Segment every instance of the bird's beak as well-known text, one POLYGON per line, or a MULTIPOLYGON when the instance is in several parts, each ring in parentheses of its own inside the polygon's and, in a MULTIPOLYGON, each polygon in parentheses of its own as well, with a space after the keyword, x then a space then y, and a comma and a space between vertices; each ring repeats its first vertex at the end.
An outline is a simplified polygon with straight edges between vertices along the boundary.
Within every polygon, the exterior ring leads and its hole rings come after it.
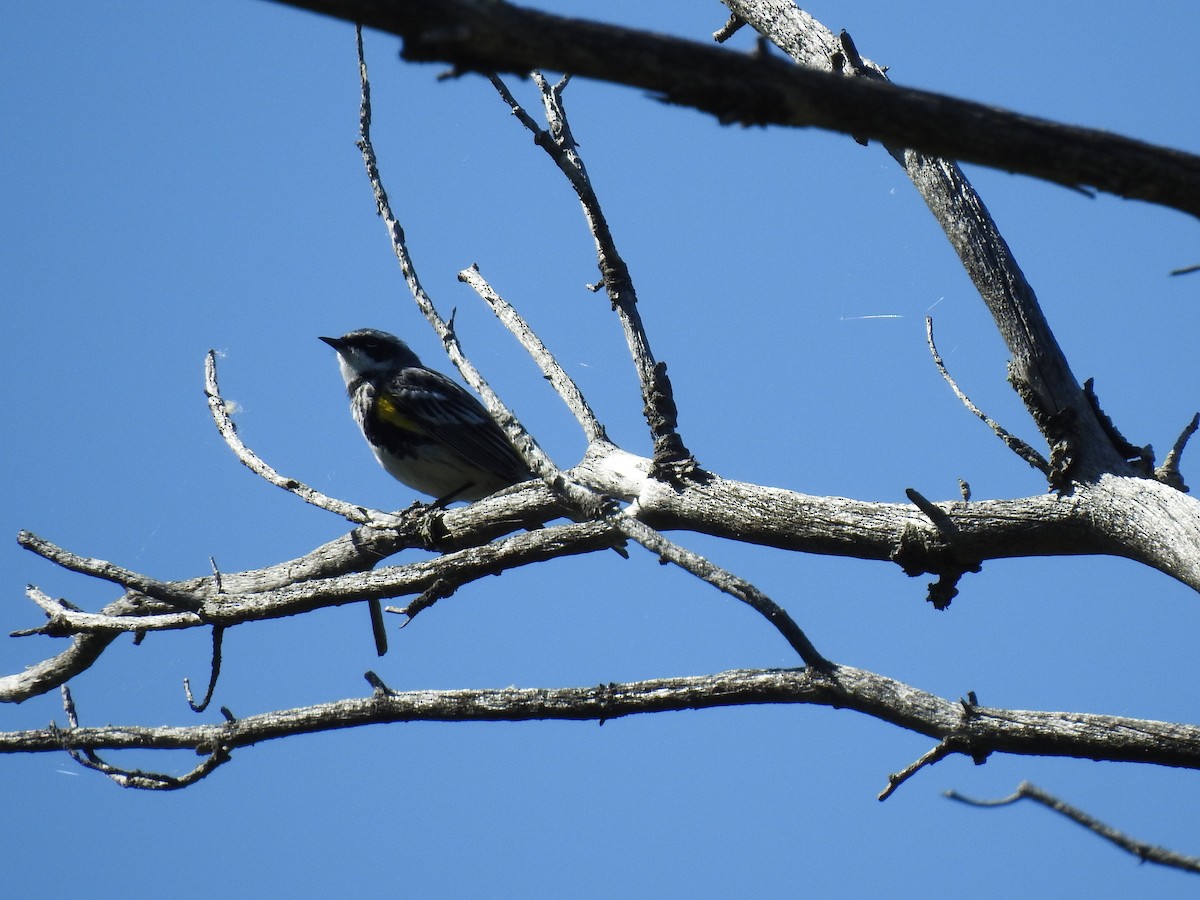
POLYGON ((342 339, 323 336, 320 336, 319 339, 327 344, 340 353, 342 346, 342 339))

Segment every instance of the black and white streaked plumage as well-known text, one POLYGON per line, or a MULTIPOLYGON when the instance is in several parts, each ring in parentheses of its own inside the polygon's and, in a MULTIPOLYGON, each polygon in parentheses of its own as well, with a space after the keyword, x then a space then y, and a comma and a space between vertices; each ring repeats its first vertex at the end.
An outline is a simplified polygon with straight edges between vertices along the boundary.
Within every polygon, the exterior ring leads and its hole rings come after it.
POLYGON ((418 357, 396 336, 373 329, 360 329, 337 338, 320 337, 338 353, 340 369, 350 398, 351 411, 366 440, 383 468, 404 484, 444 502, 479 499, 505 487, 534 477, 479 401, 451 379, 422 365, 418 357))

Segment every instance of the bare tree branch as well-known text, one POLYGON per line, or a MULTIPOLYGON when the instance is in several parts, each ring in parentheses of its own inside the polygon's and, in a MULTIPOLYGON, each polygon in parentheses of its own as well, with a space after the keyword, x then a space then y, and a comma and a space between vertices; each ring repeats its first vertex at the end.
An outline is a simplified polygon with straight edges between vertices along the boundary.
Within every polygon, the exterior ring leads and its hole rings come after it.
POLYGON ((531 721, 536 720, 607 721, 633 714, 754 704, 810 704, 855 710, 938 740, 950 738, 955 752, 981 759, 993 754, 1069 756, 1088 759, 1145 763, 1192 769, 1200 768, 1200 727, 1116 716, 1012 710, 960 704, 883 676, 850 666, 832 665, 826 669, 734 670, 713 675, 657 679, 584 688, 423 691, 393 692, 377 687, 373 696, 249 716, 216 724, 146 728, 131 726, 52 728, 0 733, 0 753, 153 749, 227 753, 271 739, 374 724, 422 721, 531 721))
MULTIPOLYGON (((298 558, 263 568, 166 583, 168 603, 132 590, 99 611, 106 620, 174 614, 189 603, 206 603, 227 594, 269 592, 302 582, 372 569, 378 562, 406 548, 451 549, 473 545, 561 516, 561 501, 542 486, 531 483, 521 489, 489 498, 464 508, 446 510, 422 507, 401 515, 398 528, 362 526, 298 558)), ((19 702, 55 689, 93 665, 120 632, 101 628, 97 619, 72 638, 70 647, 54 656, 12 674, 0 676, 0 702, 19 702)), ((85 574, 102 576, 128 572, 103 561, 89 561, 36 537, 37 544, 53 562, 63 559, 85 574)), ((42 599, 34 598, 54 618, 78 611, 31 588, 42 599)), ((83 623, 73 616, 65 634, 83 623)), ((206 624, 200 616, 189 613, 195 626, 206 624)), ((52 633, 44 627, 19 633, 52 633)), ((127 578, 132 584, 158 583, 127 578)))
POLYGON ((933 318, 929 316, 925 317, 927 342, 936 367, 957 397, 969 411, 986 424, 1007 447, 1033 467, 1047 475, 1051 473, 1050 465, 1043 456, 1026 443, 1009 432, 975 405, 959 387, 948 371, 937 349, 933 334, 933 318))
POLYGON ((1048 793, 1028 782, 1023 782, 1012 795, 996 800, 980 800, 971 798, 954 791, 944 792, 946 797, 969 805, 983 807, 995 807, 1012 804, 1024 799, 1032 800, 1070 819, 1142 860, 1195 873, 1200 873, 1200 857, 1181 854, 1166 848, 1135 839, 1048 793))
MULTIPOLYGON (((1071 481, 1089 479, 1105 472, 1134 474, 1110 443, 1044 316, 1036 296, 984 204, 953 158, 970 158, 937 150, 917 142, 883 139, 888 152, 902 166, 942 228, 988 308, 1012 355, 1008 377, 1051 448, 1050 486, 1064 489, 1071 481)), ((857 81, 886 82, 885 68, 862 58, 845 32, 838 36, 787 0, 724 0, 727 7, 801 64, 832 73, 838 60, 850 59, 837 70, 857 81)))
MULTIPOLYGON (((804 670, 748 670, 587 688, 393 692, 372 676, 373 696, 188 727, 82 728, 66 690, 67 727, 0 734, 0 752, 67 752, 124 785, 171 790, 207 776, 241 747, 280 737, 383 722, 442 721, 606 720, 641 713, 743 704, 802 703, 849 708, 937 740, 938 745, 891 778, 880 799, 923 768, 955 752, 982 762, 992 753, 1056 755, 1200 768, 1200 727, 1112 716, 996 709, 941 698, 885 676, 828 661, 784 609, 752 584, 665 538, 662 530, 685 529, 789 549, 892 561, 909 574, 935 573, 939 596, 949 598, 960 575, 987 559, 1024 555, 1107 553, 1139 559, 1200 590, 1200 506, 1171 478, 1134 477, 1118 450, 1119 442, 1070 372, 1030 289, 983 208, 955 165, 891 146, 924 192, 989 303, 1014 355, 1013 379, 1052 447, 1050 463, 1030 448, 1025 458, 1060 475, 1058 495, 998 501, 934 502, 910 488, 911 506, 819 497, 725 480, 694 467, 675 431, 674 406, 664 368, 654 360, 634 303, 636 297, 575 148, 562 106, 562 89, 537 75, 550 128, 531 127, 577 189, 596 243, 603 277, 623 324, 640 375, 656 459, 642 460, 608 443, 594 415, 577 412, 591 443, 581 465, 561 473, 479 379, 421 286, 382 184, 370 138, 370 92, 359 34, 361 150, 377 204, 409 288, 457 365, 548 483, 516 486, 461 510, 416 509, 389 515, 333 500, 273 471, 241 444, 216 387, 214 362, 209 357, 210 407, 238 458, 274 483, 365 526, 299 559, 258 570, 167 583, 74 554, 28 534, 26 546, 59 564, 124 586, 126 595, 94 614, 30 588, 48 623, 24 633, 74 635, 70 649, 28 671, 0 679, 0 700, 18 701, 49 689, 90 666, 118 632, 214 627, 214 652, 207 705, 220 668, 219 635, 232 625, 349 603, 415 595, 404 611, 411 617, 473 580, 519 566, 604 548, 626 536, 750 606, 771 622, 807 664, 804 670), (95 755, 99 750, 192 749, 206 758, 183 778, 119 767, 95 755), (596 519, 509 535, 513 529, 562 514, 560 493, 596 519), (435 559, 375 569, 386 556, 413 545, 445 551, 435 559), (653 478, 669 466, 686 467, 686 478, 653 478), (620 512, 601 501, 608 496, 630 501, 620 512)), ((850 39, 784 15, 768 29, 758 18, 778 2, 728 4, 738 17, 793 48, 798 60, 862 78, 812 77, 789 64, 521 11, 502 3, 331 3, 332 7, 406 16, 419 23, 406 38, 409 54, 446 54, 464 67, 502 68, 525 54, 566 54, 581 72, 608 72, 610 60, 593 58, 597 48, 612 51, 618 63, 633 58, 626 79, 648 79, 667 96, 742 119, 779 107, 786 122, 829 120, 859 137, 915 133, 878 124, 897 109, 927 107, 964 113, 983 109, 876 83, 883 71, 860 56, 850 39), (564 27, 573 26, 571 47, 542 48, 535 26, 564 27), (476 16, 456 31, 431 32, 429 22, 456 8, 476 16), (514 17, 522 40, 472 30, 514 17), (849 115, 825 107, 838 96, 855 98, 849 115), (796 21, 819 37, 796 44, 796 21)), ((982 119, 1023 129, 1022 140, 1062 134, 984 110, 982 119)), ((462 274, 496 309, 507 309, 474 268, 462 274)), ((561 370, 530 331, 522 339, 550 372, 561 370)), ((513 311, 502 316, 515 334, 525 325, 513 311)), ((533 122, 499 84, 518 117, 533 122)), ((972 125, 967 145, 988 133, 972 125)), ((955 120, 937 115, 933 131, 955 120)), ((1175 469, 1186 435, 1176 444, 1175 469)))
POLYGON ((531 469, 561 494, 574 507, 590 518, 600 514, 603 498, 594 495, 582 487, 562 477, 559 469, 491 388, 463 353, 451 326, 442 319, 420 282, 408 250, 404 230, 394 215, 378 167, 377 159, 370 137, 371 115, 370 86, 359 27, 356 31, 361 90, 359 147, 373 191, 378 211, 387 228, 393 249, 414 300, 441 340, 447 354, 465 380, 480 395, 492 416, 523 456, 531 469))
POLYGON ((661 560, 671 562, 698 578, 747 604, 771 623, 785 638, 807 666, 826 670, 831 664, 819 652, 789 614, 773 600, 747 581, 715 565, 703 557, 670 541, 644 524, 628 516, 621 516, 617 522, 623 533, 657 555, 661 560))
POLYGON ((438 557, 365 571, 349 571, 326 578, 313 578, 259 591, 226 591, 218 596, 206 596, 211 585, 204 578, 193 595, 196 611, 154 613, 120 616, 77 612, 60 603, 52 606, 39 602, 53 616, 59 633, 91 633, 168 631, 212 625, 226 628, 245 623, 292 616, 322 608, 421 593, 435 583, 456 587, 514 568, 554 558, 610 548, 616 540, 614 525, 603 522, 586 522, 547 527, 483 545, 446 553, 438 557))
MULTIPOLYGON (((538 69, 565 72, 650 90, 670 101, 712 113, 725 122, 821 127, 939 156, 1025 173, 1068 186, 1089 186, 1127 198, 1146 200, 1200 216, 1200 157, 1096 130, 1062 125, 932 93, 802 69, 765 57, 740 54, 679 39, 520 8, 497 0, 282 0, 287 3, 404 37, 404 59, 447 62, 464 71, 527 73, 538 69)), ((757 27, 758 7, 769 10, 781 4, 730 3, 734 15, 757 27)))
POLYGON ((666 364, 656 361, 637 306, 638 298, 630 272, 619 252, 571 131, 562 96, 569 78, 553 86, 537 71, 532 76, 541 93, 548 129, 542 130, 525 111, 498 77, 490 76, 493 85, 521 123, 534 135, 536 144, 545 150, 570 183, 581 203, 588 226, 596 246, 601 283, 620 319, 642 390, 644 411, 653 442, 655 467, 669 476, 677 467, 685 474, 692 464, 690 454, 677 432, 677 412, 666 364))
POLYGON ((395 515, 354 505, 328 496, 293 478, 281 475, 249 449, 239 436, 230 412, 230 406, 221 395, 217 378, 216 351, 208 350, 205 361, 205 393, 213 419, 221 436, 240 462, 269 483, 295 494, 306 502, 340 516, 355 524, 372 524, 382 527, 395 526, 398 521, 395 515))
MULTIPOLYGON (((918 510, 902 505, 810 496, 708 477, 680 491, 647 479, 637 506, 637 516, 657 529, 685 528, 786 549, 894 561, 910 573, 960 571, 963 558, 994 559, 1014 556, 1105 552, 1139 559, 1200 590, 1200 566, 1194 548, 1200 545, 1200 522, 1193 498, 1151 480, 1107 478, 1070 495, 935 504, 955 530, 952 542, 918 510)), ((262 569, 169 583, 170 598, 191 597, 204 604, 205 617, 134 592, 106 607, 96 620, 42 594, 40 602, 61 629, 79 631, 68 650, 20 672, 0 677, 0 701, 17 702, 57 687, 92 665, 115 636, 111 627, 134 631, 189 623, 192 628, 246 618, 265 618, 307 608, 354 601, 354 594, 421 593, 442 575, 436 566, 397 569, 404 574, 387 586, 391 574, 370 573, 375 580, 322 593, 329 586, 302 583, 370 569, 380 560, 407 546, 453 546, 486 540, 540 516, 557 517, 560 507, 546 489, 532 484, 510 494, 493 497, 463 509, 422 511, 402 530, 361 527, 301 558, 262 569)), ((551 534, 543 545, 535 532, 528 547, 516 546, 489 560, 471 556, 480 574, 505 559, 514 562, 522 553, 560 555, 566 551, 551 534)), ((598 525, 597 546, 613 531, 598 525)))
POLYGON ((565 371, 519 313, 491 287, 475 264, 459 273, 459 280, 471 286, 501 321, 518 339, 575 417, 589 442, 607 441, 606 433, 578 386, 565 371))

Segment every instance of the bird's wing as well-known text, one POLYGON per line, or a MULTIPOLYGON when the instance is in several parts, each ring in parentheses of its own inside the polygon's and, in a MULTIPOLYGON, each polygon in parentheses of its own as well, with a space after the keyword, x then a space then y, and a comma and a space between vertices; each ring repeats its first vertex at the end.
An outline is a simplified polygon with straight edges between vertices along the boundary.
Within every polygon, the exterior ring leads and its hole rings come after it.
POLYGON ((375 401, 377 416, 389 424, 433 439, 477 465, 513 483, 532 477, 527 466, 479 401, 471 394, 449 378, 432 370, 412 367, 404 369, 380 388, 375 401))

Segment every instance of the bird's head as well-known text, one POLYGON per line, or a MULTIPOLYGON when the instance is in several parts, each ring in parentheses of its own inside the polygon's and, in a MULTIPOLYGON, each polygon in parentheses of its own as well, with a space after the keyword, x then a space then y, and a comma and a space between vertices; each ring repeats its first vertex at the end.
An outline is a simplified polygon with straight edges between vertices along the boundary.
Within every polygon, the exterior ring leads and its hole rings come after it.
POLYGON ((405 343, 393 335, 376 329, 359 329, 336 338, 321 336, 321 340, 330 346, 337 352, 343 377, 347 385, 358 379, 373 379, 389 376, 409 367, 420 366, 419 358, 411 351, 405 343))

